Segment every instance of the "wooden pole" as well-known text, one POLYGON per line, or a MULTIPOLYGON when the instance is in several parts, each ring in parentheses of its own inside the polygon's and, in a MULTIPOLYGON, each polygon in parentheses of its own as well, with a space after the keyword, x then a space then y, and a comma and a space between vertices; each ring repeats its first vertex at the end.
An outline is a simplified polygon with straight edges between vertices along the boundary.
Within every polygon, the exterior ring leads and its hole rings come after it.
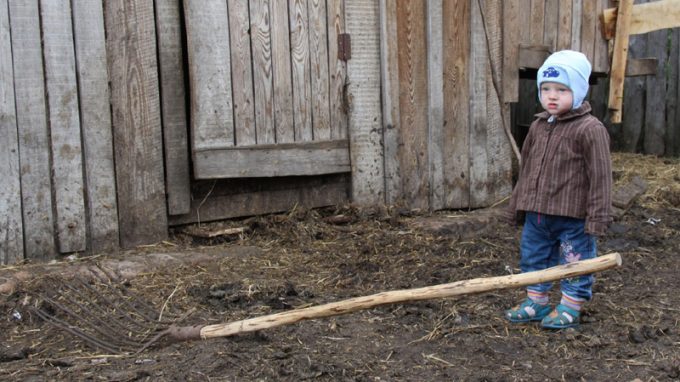
POLYGON ((629 31, 633 4, 633 0, 620 0, 618 10, 615 39, 610 76, 610 88, 608 104, 611 114, 611 123, 621 123, 622 119, 622 108, 626 63, 629 41, 629 31))
POLYGON ((170 329, 170 337, 179 340, 197 339, 199 335, 203 339, 222 337, 276 327, 294 323, 304 320, 341 315, 382 305, 413 301, 443 298, 486 292, 494 290, 514 288, 579 276, 609 269, 622 265, 622 260, 619 253, 612 253, 601 257, 549 268, 544 270, 513 275, 471 279, 445 284, 412 289, 389 291, 301 309, 297 309, 279 313, 227 323, 216 324, 199 327, 176 327, 170 329))

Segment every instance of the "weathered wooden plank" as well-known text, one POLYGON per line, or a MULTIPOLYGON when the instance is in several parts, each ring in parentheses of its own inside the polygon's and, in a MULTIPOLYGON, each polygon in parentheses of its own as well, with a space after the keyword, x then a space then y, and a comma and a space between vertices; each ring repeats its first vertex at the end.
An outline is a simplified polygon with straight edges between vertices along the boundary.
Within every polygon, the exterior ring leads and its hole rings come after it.
POLYGON ((670 35, 669 60, 668 85, 666 103, 666 119, 667 123, 666 153, 667 156, 680 156, 680 110, 677 109, 677 104, 680 97, 680 29, 673 29, 670 35))
POLYGON ((627 61, 625 76, 628 77, 638 76, 655 75, 658 73, 658 67, 659 59, 655 58, 646 58, 634 59, 628 58, 627 61))
POLYGON ((647 39, 647 57, 654 57, 658 59, 657 73, 664 74, 646 77, 646 105, 644 129, 644 153, 653 155, 662 156, 665 152, 666 120, 665 110, 666 88, 667 83, 665 74, 665 67, 668 56, 667 48, 668 40, 668 31, 664 30, 649 33, 645 36, 647 39))
POLYGON ((539 69, 550 54, 550 47, 543 45, 537 45, 531 46, 521 45, 519 49, 518 66, 521 68, 528 68, 539 69))
POLYGON ((581 30, 583 18, 583 0, 572 0, 572 18, 571 23, 571 49, 573 50, 580 51, 581 47, 581 30))
POLYGON ((421 58, 427 57, 426 30, 426 2, 421 0, 404 2, 397 2, 397 31, 398 39, 401 43, 398 50, 399 82, 400 134, 400 147, 399 156, 402 179, 402 195, 406 204, 414 208, 428 209, 429 184, 428 121, 427 113, 428 107, 427 61, 421 58))
POLYGON ((0 265, 19 263, 24 257, 23 230, 21 200, 19 149, 14 87, 14 77, 12 63, 12 50, 10 36, 9 14, 7 5, 4 1, 0 6, 0 176, 3 180, 0 184, 0 265))
MULTIPOLYGON (((603 27, 601 22, 597 21, 596 24, 594 47, 594 59, 592 63, 594 72, 604 73, 608 73, 610 64, 609 59, 609 45, 608 41, 604 39, 603 27)), ((598 0, 598 15, 601 15, 608 4, 608 0, 598 0)))
POLYGON ((502 64, 502 98, 504 102, 518 102, 519 92, 519 72, 518 74, 519 60, 520 26, 521 21, 519 4, 515 1, 506 1, 502 3, 503 10, 502 25, 502 53, 503 57, 502 64))
POLYGON ((53 192, 55 203, 58 248, 61 253, 84 251, 86 247, 86 224, 85 215, 83 167, 79 112, 70 3, 58 0, 41 0, 40 7, 43 41, 45 73, 48 98, 52 160, 53 192))
POLYGON ((329 70, 327 12, 327 4, 326 0, 308 0, 309 34, 309 47, 311 74, 312 104, 312 122, 315 140, 327 140, 331 139, 330 104, 329 93, 330 89, 329 70))
POLYGON ((292 78, 291 77, 291 59, 289 21, 288 5, 286 1, 275 0, 270 2, 271 30, 271 41, 273 84, 273 102, 274 120, 276 132, 276 142, 280 143, 291 142, 295 141, 295 131, 293 109, 292 78))
MULTIPOLYGON (((626 152, 637 152, 639 146, 641 150, 641 134, 645 118, 644 92, 645 84, 645 79, 642 77, 631 77, 625 79, 624 87, 626 92, 626 96, 623 101, 623 107, 624 113, 621 127, 622 131, 623 141, 621 145, 621 149, 626 152)), ((638 36, 630 36, 629 47, 629 53, 631 57, 639 57, 645 54, 646 50, 646 36, 638 36)))
POLYGON ((250 9, 252 60, 253 60, 254 104, 257 143, 272 143, 276 142, 273 107, 274 98, 273 87, 272 57, 269 0, 252 0, 249 3, 250 9))
POLYGON ((612 63, 610 77, 610 91, 608 104, 611 111, 611 122, 616 123, 621 123, 621 109, 623 102, 623 98, 626 61, 627 60, 629 45, 629 30, 631 11, 633 4, 633 0, 621 0, 619 8, 616 36, 612 58, 612 63))
POLYGON ((290 24, 290 63, 292 75, 293 118, 295 126, 295 141, 312 141, 313 137, 312 124, 312 100, 309 35, 308 13, 307 0, 290 0, 289 4, 290 24))
MULTIPOLYGON (((634 5, 631 11, 631 16, 629 34, 643 34, 662 29, 674 28, 680 26, 680 0, 664 0, 662 1, 652 1, 642 4, 638 4, 634 5)), ((617 8, 602 8, 601 13, 605 31, 604 35, 609 39, 613 38, 616 26, 618 14, 617 8)))
POLYGON ((348 129, 347 108, 345 101, 346 63, 338 58, 338 35, 345 33, 344 4, 344 0, 327 0, 328 18, 328 50, 329 72, 329 92, 331 139, 337 139, 346 138, 348 129))
POLYGON ((51 193, 51 175, 46 110, 43 63, 41 42, 38 0, 9 0, 9 7, 14 75, 14 82, 21 170, 22 206, 24 232, 25 258, 32 260, 48 259, 56 253, 53 209, 51 193))
POLYGON ((531 0, 531 4, 530 23, 529 27, 530 31, 530 45, 544 45, 544 26, 545 4, 545 0, 531 0))
POLYGON ((170 221, 172 225, 207 222, 215 220, 288 211, 295 208, 314 208, 335 205, 341 205, 349 202, 349 190, 350 178, 349 174, 333 174, 306 178, 302 181, 299 177, 285 178, 233 179, 207 182, 195 192, 192 204, 191 213, 184 215, 172 216, 170 221))
POLYGON ((443 146, 447 143, 443 140, 444 132, 444 120, 443 77, 444 73, 443 62, 443 5, 442 0, 428 0, 426 11, 427 20, 426 39, 427 43, 428 103, 428 140, 429 164, 428 168, 430 185, 429 206, 430 211, 444 208, 446 188, 445 188, 443 146))
POLYGON ((556 48, 559 50, 570 49, 572 42, 572 24, 573 8, 572 0, 559 0, 558 7, 558 23, 557 25, 558 31, 556 48))
POLYGON ((544 25, 543 44, 551 47, 554 52, 557 48, 557 44, 559 23, 559 0, 545 0, 544 21, 544 25))
POLYGON ((470 60, 470 50, 471 46, 470 29, 471 5, 477 2, 466 0, 443 0, 443 19, 451 21, 443 23, 443 62, 444 72, 443 76, 444 110, 443 114, 445 130, 443 135, 445 164, 444 169, 444 175, 447 190, 445 206, 449 208, 469 208, 470 188, 469 128, 470 84, 469 74, 471 69, 470 60))
POLYGON ((119 245, 118 215, 113 152, 113 142, 109 98, 108 73, 106 65, 106 54, 103 7, 101 2, 85 0, 74 0, 72 4, 75 47, 83 147, 85 174, 88 249, 93 253, 117 249, 119 245))
POLYGON ((168 210, 169 214, 184 214, 189 212, 190 204, 190 177, 189 166, 186 101, 184 81, 183 55, 180 7, 180 3, 175 0, 156 0, 156 19, 161 100, 166 176, 166 187, 168 210))
POLYGON ((398 45, 396 8, 396 1, 380 0, 379 4, 380 8, 381 37, 380 41, 381 57, 381 90, 383 122, 384 165, 385 181, 385 199, 388 204, 395 204, 401 195, 401 176, 399 158, 400 147, 399 142, 400 131, 399 98, 398 45))
POLYGON ((336 141, 321 141, 264 145, 216 148, 194 152, 194 159, 198 164, 200 172, 195 175, 200 179, 207 179, 253 177, 299 176, 346 172, 350 171, 348 144, 347 140, 340 140, 336 141))
POLYGON ((184 0, 184 9, 186 22, 188 65, 191 95, 191 112, 192 145, 193 149, 208 147, 215 145, 234 145, 233 111, 229 43, 229 36, 227 4, 224 0, 208 0, 199 2, 184 0))
POLYGON ((247 0, 238 0, 228 2, 231 63, 234 113, 235 145, 251 145, 256 143, 255 108, 253 76, 253 62, 252 64, 249 8, 247 0))
POLYGON ((470 17, 471 29, 470 64, 469 80, 470 84, 469 111, 470 123, 469 153, 470 159, 470 202, 468 207, 476 207, 483 206, 489 198, 488 170, 487 139, 486 131, 487 127, 487 80, 489 61, 484 24, 480 5, 476 0, 472 0, 470 17))
POLYGON ((380 105, 380 23, 378 3, 361 0, 345 0, 347 32, 352 35, 352 59, 347 63, 349 111, 350 146, 352 169, 352 200, 361 205, 371 205, 384 202, 384 169, 381 143, 382 139, 382 115, 380 105))
POLYGON ((521 27, 517 29, 519 29, 519 43, 528 45, 531 44, 531 34, 530 36, 531 29, 530 25, 531 19, 531 0, 517 0, 517 7, 519 15, 522 15, 522 19, 515 20, 512 22, 520 24, 521 22, 521 27))
POLYGON ((589 60, 592 64, 594 56, 595 41, 598 18, 597 15, 597 1, 589 0, 584 0, 582 7, 581 35, 580 50, 589 60))
POLYGON ((120 243, 123 248, 129 248, 137 245, 157 242, 167 237, 167 215, 165 196, 159 93, 157 70, 153 4, 151 0, 112 0, 105 3, 107 47, 111 89, 111 100, 120 228, 120 243))

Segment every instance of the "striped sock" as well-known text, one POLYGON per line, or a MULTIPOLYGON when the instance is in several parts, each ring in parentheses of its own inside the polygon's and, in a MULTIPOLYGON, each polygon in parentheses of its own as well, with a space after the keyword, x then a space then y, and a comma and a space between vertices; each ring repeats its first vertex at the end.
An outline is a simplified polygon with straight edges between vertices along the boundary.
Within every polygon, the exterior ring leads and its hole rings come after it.
POLYGON ((547 305, 549 302, 549 296, 547 292, 540 292, 532 290, 527 290, 527 294, 528 298, 532 300, 535 303, 539 305, 547 305))
POLYGON ((560 304, 577 311, 580 311, 582 307, 586 300, 581 298, 570 296, 562 292, 562 296, 560 304))

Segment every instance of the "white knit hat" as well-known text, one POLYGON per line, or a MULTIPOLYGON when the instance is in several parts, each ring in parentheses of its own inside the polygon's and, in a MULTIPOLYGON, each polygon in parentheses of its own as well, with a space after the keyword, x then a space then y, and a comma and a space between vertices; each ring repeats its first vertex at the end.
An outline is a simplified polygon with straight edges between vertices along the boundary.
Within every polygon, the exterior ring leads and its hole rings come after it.
POLYGON ((591 65, 586 56, 582 53, 570 50, 564 50, 556 52, 549 56, 538 71, 537 78, 538 95, 540 101, 540 90, 542 82, 554 82, 562 84, 570 88, 573 94, 573 109, 578 108, 582 103, 587 93, 589 86, 588 82, 591 71, 591 65))

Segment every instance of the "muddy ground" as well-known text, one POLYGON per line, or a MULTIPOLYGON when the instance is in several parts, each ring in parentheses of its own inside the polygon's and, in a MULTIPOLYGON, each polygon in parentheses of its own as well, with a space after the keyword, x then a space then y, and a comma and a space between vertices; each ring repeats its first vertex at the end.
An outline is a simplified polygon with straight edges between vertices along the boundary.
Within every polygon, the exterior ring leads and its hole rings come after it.
MULTIPOLYGON (((587 305, 580 328, 546 332, 535 324, 511 325, 502 318, 502 311, 523 299, 523 291, 513 289, 455 298, 383 306, 342 316, 312 320, 233 337, 176 343, 162 342, 138 354, 120 354, 93 348, 64 331, 42 321, 30 307, 36 305, 62 318, 67 316, 36 300, 36 293, 58 296, 52 280, 43 277, 25 282, 13 294, 2 296, 0 324, 0 380, 27 381, 53 380, 154 381, 293 381, 312 380, 385 381, 394 380, 433 381, 465 380, 478 381, 524 380, 680 381, 680 162, 632 155, 615 155, 615 179, 619 185, 638 175, 647 181, 648 189, 613 224, 608 234, 599 241, 599 253, 621 252, 624 266, 597 274, 594 300, 587 305)), ((518 271, 518 230, 496 222, 492 211, 446 211, 428 215, 392 208, 359 209, 348 205, 314 210, 294 209, 290 213, 201 225, 200 230, 212 232, 219 228, 246 228, 245 233, 201 239, 178 228, 167 243, 106 257, 116 259, 146 253, 209 254, 215 261, 153 269, 112 285, 149 303, 154 311, 170 318, 195 310, 181 321, 181 325, 222 323, 390 290, 420 287, 479 277, 504 275, 518 271)), ((92 281, 92 288, 103 288, 107 283, 92 281)), ((114 314, 103 314, 110 321, 118 320, 114 314)), ((78 262, 102 261, 103 256, 78 262)), ((22 267, 4 269, 5 275, 22 267)))

